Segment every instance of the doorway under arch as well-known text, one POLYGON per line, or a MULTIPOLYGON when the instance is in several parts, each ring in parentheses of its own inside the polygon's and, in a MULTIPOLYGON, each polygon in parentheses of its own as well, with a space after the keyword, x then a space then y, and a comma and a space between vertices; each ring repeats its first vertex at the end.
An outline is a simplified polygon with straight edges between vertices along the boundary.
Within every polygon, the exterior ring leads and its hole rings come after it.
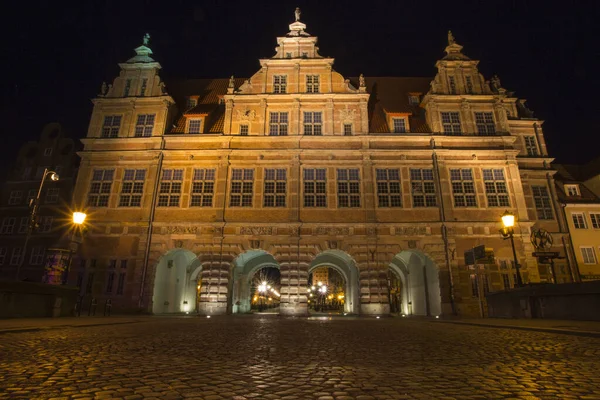
POLYGON ((247 313, 251 311, 252 303, 252 281, 256 273, 260 270, 268 267, 280 269, 279 265, 272 255, 263 250, 251 250, 241 254, 234 260, 233 279, 232 304, 232 313, 247 313))
POLYGON ((350 314, 359 314, 360 304, 359 276, 357 267, 353 259, 346 253, 340 250, 328 250, 317 255, 310 265, 308 270, 308 274, 312 273, 315 269, 322 267, 327 267, 332 268, 341 274, 345 281, 345 293, 344 312, 350 314))
POLYGON ((401 280, 401 288, 400 295, 401 299, 400 312, 407 315, 434 316, 440 315, 442 311, 440 286, 438 269, 434 262, 423 253, 412 250, 407 250, 399 253, 394 256, 389 266, 390 270, 401 280))
POLYGON ((154 282, 152 312, 155 314, 186 313, 195 311, 197 306, 198 278, 202 269, 200 261, 193 252, 183 249, 177 249, 168 252, 160 258, 157 265, 154 282))

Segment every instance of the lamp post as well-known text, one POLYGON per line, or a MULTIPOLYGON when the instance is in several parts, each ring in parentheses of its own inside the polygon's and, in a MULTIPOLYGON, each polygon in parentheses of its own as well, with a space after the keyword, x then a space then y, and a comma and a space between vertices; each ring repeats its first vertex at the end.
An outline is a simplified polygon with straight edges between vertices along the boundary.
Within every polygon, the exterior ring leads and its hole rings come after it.
POLYGON ((29 202, 30 209, 29 222, 27 228, 26 238, 23 246, 21 259, 18 265, 15 277, 15 280, 19 280, 20 271, 25 261, 26 253, 29 240, 34 229, 35 228, 37 212, 39 206, 39 202, 43 186, 45 182, 47 177, 49 177, 51 181, 59 181, 59 175, 55 172, 45 168, 36 197, 29 202))
POLYGON ((78 251, 77 250, 77 242, 74 240, 78 230, 82 232, 83 225, 85 221, 87 216, 85 213, 77 211, 78 212, 73 212, 72 218, 73 228, 73 232, 71 236, 71 241, 69 245, 69 257, 67 265, 63 275, 62 284, 65 285, 67 284, 69 274, 72 262, 74 252, 78 251))
POLYGON ((514 241, 514 233, 515 215, 511 213, 507 210, 501 217, 503 225, 503 227, 500 232, 504 239, 510 239, 512 248, 513 255, 516 271, 517 278, 517 282, 516 286, 519 287, 523 286, 522 277, 521 279, 520 269, 517 257, 516 252, 514 241))
POLYGON ((259 311, 263 311, 264 309, 264 298, 265 294, 267 291, 267 284, 266 282, 262 282, 258 287, 260 304, 259 307, 259 311))

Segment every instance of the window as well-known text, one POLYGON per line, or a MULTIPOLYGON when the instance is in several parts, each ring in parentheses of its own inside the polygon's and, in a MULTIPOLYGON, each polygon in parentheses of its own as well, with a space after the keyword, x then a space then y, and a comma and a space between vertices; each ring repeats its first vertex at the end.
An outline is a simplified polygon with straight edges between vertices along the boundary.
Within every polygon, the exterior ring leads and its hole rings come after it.
POLYGON ((44 247, 40 246, 36 246, 32 248, 32 249, 29 261, 30 265, 40 265, 42 264, 44 259, 45 251, 44 247))
POLYGON ((459 112, 442 112, 441 115, 444 134, 449 135, 459 135, 462 133, 459 112))
POLYGON ((240 130, 239 132, 241 136, 248 136, 249 132, 249 125, 245 124, 241 124, 240 126, 240 130))
POLYGON ((126 272, 120 272, 119 275, 118 279, 116 295, 122 295, 124 292, 124 285, 126 276, 126 272))
POLYGON ((49 169, 49 166, 39 166, 41 167, 37 167, 36 174, 35 178, 37 179, 41 179, 43 176, 46 169, 49 169))
POLYGON ((406 120, 403 118, 393 118, 393 132, 396 133, 406 133, 406 120))
POLYGON ((473 298, 474 297, 479 297, 479 288, 477 276, 476 274, 471 274, 470 277, 471 289, 473 298))
POLYGON ((54 217, 50 216, 39 217, 38 224, 39 224, 38 231, 41 233, 47 233, 51 232, 52 228, 53 221, 54 217))
POLYGON ((110 260, 110 262, 108 266, 107 281, 106 286, 106 293, 112 293, 115 275, 116 261, 118 260, 110 260))
POLYGON ((104 119, 102 131, 102 138, 114 138, 118 137, 121 123, 122 116, 105 116, 104 119))
POLYGON ((25 167, 21 176, 23 180, 29 180, 32 170, 32 168, 30 167, 25 167))
POLYGON ((483 176, 487 199, 488 207, 509 207, 510 205, 506 183, 503 169, 483 169, 483 176))
POLYGON ((56 203, 58 201, 59 195, 59 188, 49 188, 46 193, 45 202, 45 203, 50 204, 56 203))
POLYGON ((162 179, 160 185, 158 205, 160 207, 178 207, 179 203, 183 178, 183 169, 163 169, 162 179))
POLYGON ((416 106, 420 104, 420 96, 418 95, 409 95, 409 99, 408 97, 409 103, 411 105, 416 106))
POLYGON ((306 89, 307 93, 318 93, 319 91, 319 75, 307 75, 306 78, 306 89))
POLYGON ((35 198, 37 194, 37 190, 35 189, 31 189, 28 191, 27 198, 27 205, 31 204, 31 201, 35 198))
POLYGON ((119 200, 119 207, 140 207, 143 193, 145 178, 145 170, 141 169, 125 169, 123 175, 123 179, 120 197, 119 200))
POLYGON ((359 169, 337 169, 337 176, 338 200, 338 207, 360 207, 360 184, 359 169))
POLYGON ((432 169, 410 169, 412 199, 413 203, 413 207, 433 207, 437 206, 436 193, 432 169))
POLYGON ((376 178, 378 201, 378 207, 402 207, 400 176, 398 169, 376 169, 376 178))
POLYGON ((472 77, 470 76, 466 76, 466 90, 467 94, 473 94, 473 86, 472 77))
POLYGON ((524 136, 526 150, 528 156, 538 156, 538 150, 535 136, 524 136))
POLYGON ((126 270, 127 268, 128 260, 121 260, 120 267, 121 270, 126 270))
POLYGON ((290 52, 286 52, 286 58, 292 58, 292 53, 290 52))
POLYGON ((484 294, 488 294, 490 291, 489 280, 487 275, 483 275, 481 276, 483 285, 483 290, 484 294))
POLYGON ((20 247, 15 247, 12 252, 10 261, 10 265, 11 265, 15 266, 20 264, 22 256, 22 248, 20 247))
POLYGON ((322 112, 304 112, 304 135, 309 135, 318 136, 322 135, 322 112))
POLYGON ((23 192, 19 190, 15 190, 10 192, 10 195, 8 203, 10 205, 15 205, 21 203, 22 199, 22 196, 23 192))
POLYGON ((186 110, 188 110, 196 106, 197 104, 197 100, 193 98, 187 98, 186 103, 186 110))
POLYGON ((302 58, 308 58, 308 53, 306 52, 302 52, 302 58))
POLYGON ((50 147, 46 148, 45 148, 44 152, 44 156, 51 156, 53 151, 54 150, 50 147))
POLYGON ((590 213, 590 218, 592 223, 592 227, 595 229, 600 229, 600 213, 590 213))
POLYGON ((137 120, 135 131, 135 137, 148 137, 152 135, 154 124, 155 118, 155 114, 139 114, 137 120))
POLYGON ((595 251, 593 247, 581 247, 581 251, 584 263, 585 264, 595 264, 597 263, 596 258, 595 251))
POLYGON ((287 136, 288 132, 288 112, 270 112, 270 123, 269 136, 287 136))
POLYGON ((532 186, 532 191, 535 205, 537 213, 538 219, 543 220, 549 220, 553 219, 553 215, 550 197, 548 191, 547 187, 543 186, 532 186))
POLYGON ((495 135, 496 131, 493 116, 493 114, 489 112, 475 112, 475 120, 478 132, 479 135, 484 136, 488 136, 495 135))
POLYGON ((30 221, 30 217, 21 217, 19 226, 18 233, 27 233, 27 231, 30 221))
POLYGON ((131 85, 132 79, 127 79, 125 83, 124 91, 123 95, 124 97, 128 97, 130 92, 131 85))
POLYGON ((148 80, 149 79, 145 78, 142 80, 142 84, 140 94, 142 96, 144 96, 146 91, 147 86, 147 82, 148 80))
POLYGON ((587 229, 587 226, 584 214, 582 213, 572 213, 572 218, 574 226, 577 229, 587 229))
POLYGON ((279 94, 280 93, 286 93, 287 83, 287 76, 285 75, 274 75, 273 78, 273 93, 279 94))
POLYGON ((2 225, 0 229, 0 233, 5 234, 12 234, 16 221, 16 217, 5 217, 3 220, 2 225))
POLYGON ((94 277, 94 272, 89 272, 88 274, 86 286, 86 294, 90 294, 92 292, 94 277))
POLYGON ((285 169, 265 169, 264 188, 264 207, 286 207, 286 198, 287 178, 285 169))
POLYGON ((231 184, 230 207, 252 207, 253 190, 254 170, 252 169, 232 169, 231 184))
POLYGON ((477 205, 474 186, 472 171, 471 169, 451 169, 450 172, 455 207, 476 207, 477 205))
POLYGON ((214 192, 215 169, 194 169, 194 171, 190 204, 191 207, 212 207, 213 196, 214 192))
POLYGON ((88 196, 88 206, 97 207, 107 207, 114 175, 114 170, 94 170, 91 183, 90 190, 88 196))
POLYGON ((200 134, 201 132, 201 126, 202 120, 200 119, 192 119, 189 121, 188 128, 188 133, 191 134, 200 134))
POLYGON ((503 286, 506 291, 512 287, 510 281, 510 274, 506 273, 502 273, 502 276, 503 286))
POLYGON ((352 134, 352 124, 350 123, 344 123, 343 126, 343 131, 345 136, 351 136, 352 134))
POLYGON ((450 94, 456 94, 456 86, 455 77, 453 76, 449 76, 449 84, 450 94))
POLYGON ((327 207, 326 182, 326 169, 322 168, 317 168, 315 169, 304 169, 304 207, 327 207))
POLYGON ((569 185, 564 185, 565 191, 566 192, 568 196, 580 196, 580 192, 579 187, 580 186, 571 184, 569 185))
POLYGON ((0 247, 0 265, 4 265, 5 261, 6 261, 7 249, 6 247, 0 247))

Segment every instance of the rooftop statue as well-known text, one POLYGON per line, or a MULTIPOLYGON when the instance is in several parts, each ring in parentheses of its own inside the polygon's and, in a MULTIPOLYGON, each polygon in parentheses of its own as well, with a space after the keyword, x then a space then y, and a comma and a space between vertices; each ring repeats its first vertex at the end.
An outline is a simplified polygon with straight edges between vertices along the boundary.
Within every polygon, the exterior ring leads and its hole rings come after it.
POLYGON ((454 45, 456 43, 455 40, 455 39, 451 31, 449 29, 448 34, 448 45, 454 45))
POLYGON ((365 80, 363 74, 360 74, 359 79, 359 87, 363 87, 367 86, 365 84, 365 80))
POLYGON ((143 44, 144 46, 148 46, 149 45, 150 35, 149 33, 146 33, 143 38, 143 44))
POLYGON ((296 22, 300 20, 300 18, 301 12, 299 7, 298 6, 295 10, 295 20, 296 22))
POLYGON ((234 85, 234 76, 232 75, 229 80, 228 88, 232 88, 236 87, 234 85))
POLYGON ((498 90, 502 88, 500 78, 497 76, 499 75, 495 75, 491 78, 491 82, 490 80, 492 87, 496 90, 498 90))

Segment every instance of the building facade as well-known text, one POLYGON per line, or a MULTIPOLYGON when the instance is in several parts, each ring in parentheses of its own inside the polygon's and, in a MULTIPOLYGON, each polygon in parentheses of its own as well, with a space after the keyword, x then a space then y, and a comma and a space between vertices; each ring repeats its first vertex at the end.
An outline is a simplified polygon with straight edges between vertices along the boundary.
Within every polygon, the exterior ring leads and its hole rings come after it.
POLYGON ((43 128, 39 141, 31 141, 22 146, 17 155, 16 163, 4 184, 0 201, 0 279, 17 279, 24 280, 41 282, 44 276, 44 266, 50 249, 64 246, 68 238, 70 228, 68 211, 71 201, 79 161, 75 142, 64 134, 62 127, 57 123, 50 123, 43 128), (39 191, 39 207, 37 213, 36 226, 31 233, 26 249, 24 250, 27 232, 31 217, 31 203, 38 195, 39 191), (46 178, 40 193, 40 184, 46 169, 56 172, 60 178, 57 182, 46 178))
POLYGON ((528 237, 532 228, 542 227, 556 235, 555 244, 561 252, 570 247, 564 217, 558 212, 553 177, 540 121, 494 77, 489 83, 478 71, 478 61, 468 59, 450 32, 444 57, 436 62, 437 73, 433 78, 369 77, 345 78, 333 69, 334 59, 320 56, 316 37, 309 34, 297 15, 287 34, 278 38, 275 56, 259 60, 260 68, 251 78, 192 80, 164 83, 159 76, 161 65, 153 59, 147 36, 133 58, 120 65, 120 75, 95 98, 74 197, 75 206, 88 209, 90 223, 72 279, 79 278, 85 293, 101 299, 110 297, 116 309, 164 313, 197 311, 205 315, 249 311, 252 275, 265 266, 275 266, 281 271, 280 312, 284 315, 306 314, 308 275, 320 267, 335 268, 346 280, 344 312, 379 316, 390 312, 389 271, 402 283, 397 307, 402 313, 421 315, 480 315, 482 292, 513 287, 515 280, 511 245, 498 234, 502 212, 510 209, 517 217, 515 243, 524 282, 539 282, 542 278, 528 237), (464 252, 481 243, 494 250, 495 261, 475 270, 464 265, 464 252))

